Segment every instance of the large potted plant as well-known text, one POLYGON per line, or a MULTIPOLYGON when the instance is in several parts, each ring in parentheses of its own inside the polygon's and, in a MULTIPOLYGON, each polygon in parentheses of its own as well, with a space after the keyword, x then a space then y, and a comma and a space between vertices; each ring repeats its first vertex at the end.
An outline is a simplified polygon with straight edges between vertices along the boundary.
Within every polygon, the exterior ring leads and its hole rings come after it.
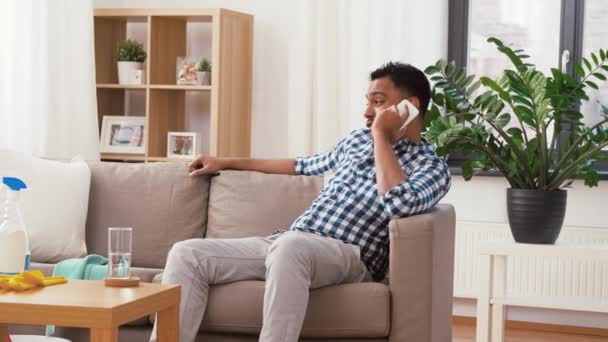
POLYGON ((116 52, 116 58, 118 69, 119 84, 132 84, 131 77, 134 70, 143 70, 143 64, 147 56, 146 52, 144 50, 143 45, 134 40, 128 39, 118 45, 116 52))
POLYGON ((500 171, 510 184, 507 194, 507 208, 510 227, 516 242, 553 244, 559 235, 563 223, 567 196, 566 188, 577 178, 582 178, 588 187, 597 186, 599 178, 594 168, 595 161, 608 159, 602 149, 608 145, 608 108, 603 106, 602 120, 587 127, 579 110, 580 103, 589 99, 586 93, 587 88, 599 88, 594 81, 605 81, 608 68, 608 53, 602 49, 583 60, 583 65, 574 64, 577 79, 555 68, 551 69, 551 75, 545 75, 525 60, 530 57, 521 50, 513 50, 494 37, 487 40, 511 61, 513 68, 505 70, 497 79, 467 75, 466 70, 441 60, 424 70, 434 82, 431 107, 425 118, 425 137, 437 145, 437 154, 444 155, 457 152, 469 157, 461 164, 463 179, 468 180, 476 173, 483 170, 500 171))

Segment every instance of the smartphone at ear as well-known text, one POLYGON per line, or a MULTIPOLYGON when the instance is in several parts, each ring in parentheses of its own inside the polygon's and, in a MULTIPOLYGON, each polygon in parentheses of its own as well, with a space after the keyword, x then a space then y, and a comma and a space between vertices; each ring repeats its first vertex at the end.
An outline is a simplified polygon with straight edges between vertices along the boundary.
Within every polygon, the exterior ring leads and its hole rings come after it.
POLYGON ((406 99, 403 99, 397 106, 398 111, 400 115, 404 115, 405 110, 406 106, 408 109, 409 115, 407 119, 403 125, 402 124, 401 130, 405 128, 408 124, 418 116, 419 112, 417 108, 410 102, 406 99))

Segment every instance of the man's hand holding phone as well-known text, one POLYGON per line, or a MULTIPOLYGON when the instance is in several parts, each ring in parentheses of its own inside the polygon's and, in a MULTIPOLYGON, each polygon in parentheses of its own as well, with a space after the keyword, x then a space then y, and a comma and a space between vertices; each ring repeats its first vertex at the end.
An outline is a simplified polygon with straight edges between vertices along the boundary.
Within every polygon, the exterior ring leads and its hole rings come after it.
POLYGON ((387 138, 391 143, 395 143, 404 137, 406 127, 418 114, 418 109, 406 99, 405 99, 397 105, 393 105, 386 108, 377 110, 374 122, 371 128, 374 138, 387 138))

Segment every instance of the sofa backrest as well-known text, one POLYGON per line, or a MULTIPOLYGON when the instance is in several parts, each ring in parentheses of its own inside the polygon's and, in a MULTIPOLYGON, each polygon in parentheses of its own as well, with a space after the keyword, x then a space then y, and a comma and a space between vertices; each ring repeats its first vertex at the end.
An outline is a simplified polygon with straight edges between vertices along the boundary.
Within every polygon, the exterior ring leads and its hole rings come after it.
POLYGON ((206 225, 209 188, 209 177, 189 177, 185 162, 149 163, 140 163, 136 164, 120 163, 95 162, 89 164, 91 171, 91 185, 89 197, 89 206, 86 227, 86 237, 88 253, 93 254, 107 255, 107 227, 133 227, 132 258, 132 266, 141 267, 164 268, 168 251, 174 243, 186 239, 203 237, 206 225))
POLYGON ((307 209, 318 194, 323 185, 323 177, 276 175, 245 171, 222 171, 219 176, 211 177, 208 216, 208 221, 206 233, 206 238, 234 238, 270 235, 274 230, 287 229, 297 217, 307 209))

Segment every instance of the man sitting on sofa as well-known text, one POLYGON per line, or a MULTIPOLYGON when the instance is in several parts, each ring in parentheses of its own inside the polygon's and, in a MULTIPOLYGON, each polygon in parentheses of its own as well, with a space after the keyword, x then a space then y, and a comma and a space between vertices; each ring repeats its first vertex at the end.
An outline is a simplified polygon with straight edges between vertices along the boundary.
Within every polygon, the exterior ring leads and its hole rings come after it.
POLYGON ((335 172, 312 204, 287 230, 270 236, 235 239, 194 239, 176 243, 169 253, 162 283, 180 284, 183 288, 180 312, 180 342, 194 342, 204 314, 210 285, 246 280, 265 280, 263 323, 260 340, 266 342, 284 342, 297 341, 303 324, 309 296, 309 290, 331 285, 384 279, 388 267, 388 224, 391 219, 418 214, 434 206, 447 192, 451 184, 449 171, 444 159, 437 156, 432 146, 420 138, 424 114, 430 101, 430 85, 424 74, 411 65, 390 62, 371 73, 364 116, 367 128, 354 131, 328 152, 306 158, 269 160, 216 158, 207 156, 200 156, 188 166, 192 176, 214 173, 226 169, 248 170, 277 174, 300 175, 319 175, 331 170, 335 172), (420 115, 402 130, 401 128, 407 117, 399 114, 395 105, 406 98, 420 110, 420 115))

